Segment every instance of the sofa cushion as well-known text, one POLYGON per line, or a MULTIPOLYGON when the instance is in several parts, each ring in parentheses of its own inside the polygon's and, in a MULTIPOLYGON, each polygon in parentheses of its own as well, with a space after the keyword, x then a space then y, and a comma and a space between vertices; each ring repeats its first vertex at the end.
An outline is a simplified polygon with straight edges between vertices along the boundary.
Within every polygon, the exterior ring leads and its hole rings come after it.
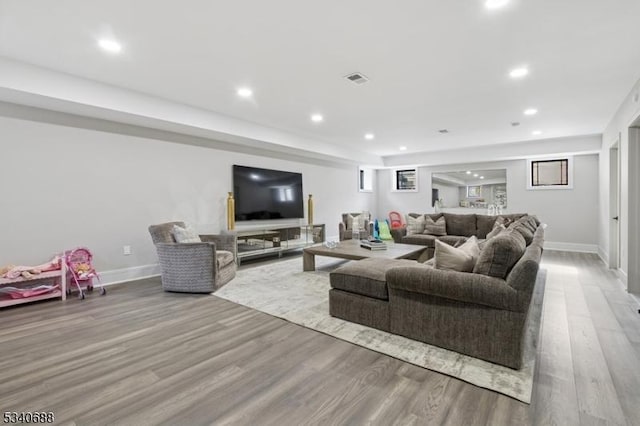
POLYGON ((420 245, 430 247, 435 247, 435 241, 438 237, 433 235, 421 234, 413 234, 404 236, 401 240, 401 243, 405 244, 409 244, 420 245))
POLYGON ((510 230, 505 230, 498 235, 486 241, 484 247, 481 251, 473 271, 475 273, 481 274, 504 279, 511 269, 524 253, 526 246, 524 238, 519 232, 515 232, 510 230))
POLYGON ((407 230, 407 235, 417 234, 421 234, 424 232, 425 224, 425 219, 424 215, 409 214, 406 216, 407 230))
POLYGON ((216 257, 218 268, 219 269, 220 269, 234 262, 234 255, 232 252, 224 250, 216 250, 216 257))
POLYGON ((533 240, 533 236, 534 234, 524 223, 520 222, 515 222, 508 228, 511 230, 520 233, 523 237, 525 241, 527 246, 531 244, 533 240))
POLYGON ((446 224, 446 231, 447 235, 453 235, 469 237, 476 234, 476 214, 456 214, 444 213, 446 224))
POLYGON ((383 300, 388 300, 388 292, 385 275, 388 270, 396 266, 418 266, 422 265, 412 260, 395 259, 369 258, 358 261, 349 263, 338 268, 330 273, 330 281, 331 287, 337 289, 383 300))
POLYGON ((424 233, 430 235, 441 236, 446 235, 446 226, 445 217, 443 216, 438 219, 434 221, 431 217, 427 216, 425 218, 425 228, 424 233))
POLYGON ((435 246, 434 265, 436 269, 457 271, 460 272, 472 272, 474 265, 474 257, 465 250, 461 248, 456 248, 440 241, 436 241, 435 246))
POLYGON ((476 219, 477 237, 481 239, 485 239, 488 233, 492 231, 496 222, 497 216, 481 215, 477 214, 476 219))
POLYGON ((468 239, 466 237, 453 235, 437 236, 425 234, 414 234, 402 237, 400 242, 404 244, 409 244, 420 245, 432 248, 435 248, 435 241, 438 240, 453 246, 460 242, 464 242, 468 239))
POLYGON ((502 224, 500 224, 496 226, 486 235, 486 239, 488 240, 496 236, 506 229, 506 227, 502 224))

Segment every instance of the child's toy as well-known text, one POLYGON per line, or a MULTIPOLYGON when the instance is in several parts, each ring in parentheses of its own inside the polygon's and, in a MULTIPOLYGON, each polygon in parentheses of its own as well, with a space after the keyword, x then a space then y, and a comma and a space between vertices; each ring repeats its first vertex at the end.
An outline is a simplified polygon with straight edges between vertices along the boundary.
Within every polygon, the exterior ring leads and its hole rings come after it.
POLYGON ((54 256, 53 259, 46 263, 34 266, 23 266, 9 265, 0 268, 0 278, 15 279, 21 276, 26 279, 32 278, 33 275, 38 275, 45 272, 61 269, 61 260, 60 256, 54 256))
POLYGON ((392 240, 393 238, 390 233, 389 224, 387 220, 384 220, 380 221, 376 220, 376 226, 378 237, 381 240, 392 240))
MULTIPOLYGON (((68 282, 70 283, 74 282, 79 292, 79 298, 84 300, 85 296, 83 287, 88 291, 93 291, 93 278, 97 278, 99 284, 101 282, 99 276, 92 265, 92 253, 86 248, 81 247, 65 252, 65 261, 72 280, 68 282)), ((105 295, 107 290, 100 284, 100 294, 105 295)), ((66 292, 70 293, 70 288, 68 288, 66 292)))
POLYGON ((389 220, 391 229, 396 229, 401 228, 403 227, 402 216, 399 212, 395 211, 391 211, 389 214, 389 220))

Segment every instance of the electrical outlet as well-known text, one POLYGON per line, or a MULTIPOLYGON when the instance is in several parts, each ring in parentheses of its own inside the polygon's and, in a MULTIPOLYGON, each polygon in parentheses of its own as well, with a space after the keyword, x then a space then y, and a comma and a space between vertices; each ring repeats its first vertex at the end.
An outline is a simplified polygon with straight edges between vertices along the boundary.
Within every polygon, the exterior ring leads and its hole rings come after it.
POLYGON ((127 245, 123 246, 123 255, 131 255, 131 246, 127 245))

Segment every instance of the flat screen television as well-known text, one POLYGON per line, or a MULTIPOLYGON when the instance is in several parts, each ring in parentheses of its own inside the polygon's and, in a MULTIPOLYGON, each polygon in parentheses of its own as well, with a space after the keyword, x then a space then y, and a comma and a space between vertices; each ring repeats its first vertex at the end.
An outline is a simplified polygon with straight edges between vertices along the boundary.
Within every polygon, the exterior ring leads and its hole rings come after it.
POLYGON ((235 165, 233 165, 233 178, 235 205, 235 220, 240 221, 304 218, 302 179, 302 174, 298 173, 235 165))

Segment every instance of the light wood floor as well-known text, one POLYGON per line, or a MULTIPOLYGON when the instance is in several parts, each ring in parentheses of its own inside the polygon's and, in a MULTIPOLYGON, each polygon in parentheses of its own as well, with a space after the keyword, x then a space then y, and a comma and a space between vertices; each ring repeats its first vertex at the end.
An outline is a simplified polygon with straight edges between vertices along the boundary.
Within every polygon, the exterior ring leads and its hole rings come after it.
POLYGON ((548 424, 638 424, 640 417, 640 320, 637 303, 626 294, 612 272, 594 255, 545 251, 543 267, 548 271, 533 401, 531 406, 440 374, 423 369, 214 297, 163 293, 157 278, 110 287, 106 298, 93 294, 83 301, 72 298, 65 303, 53 301, 0 310, 0 408, 4 411, 54 411, 57 424, 268 424, 287 425, 310 424, 479 424, 493 425, 548 424))

